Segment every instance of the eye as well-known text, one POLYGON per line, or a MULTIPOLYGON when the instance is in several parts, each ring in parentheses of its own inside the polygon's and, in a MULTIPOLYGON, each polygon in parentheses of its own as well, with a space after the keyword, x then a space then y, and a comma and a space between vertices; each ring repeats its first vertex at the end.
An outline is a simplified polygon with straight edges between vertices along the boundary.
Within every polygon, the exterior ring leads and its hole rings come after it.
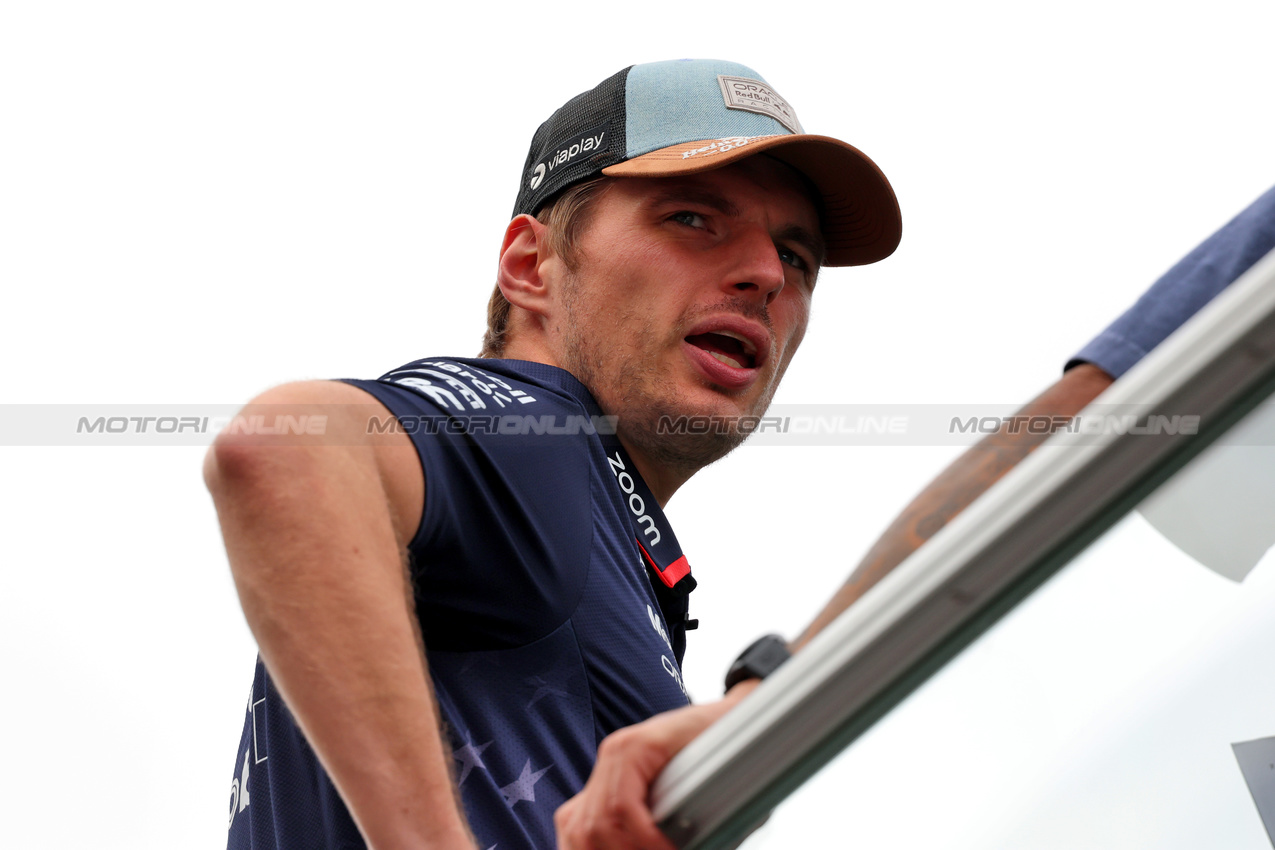
POLYGON ((679 211, 670 215, 669 220, 677 222, 687 226, 699 229, 703 229, 707 228, 707 223, 703 216, 693 212, 687 211, 679 211))
POLYGON ((777 247, 778 255, 782 262, 795 268, 804 271, 810 271, 810 264, 796 251, 782 247, 777 247))

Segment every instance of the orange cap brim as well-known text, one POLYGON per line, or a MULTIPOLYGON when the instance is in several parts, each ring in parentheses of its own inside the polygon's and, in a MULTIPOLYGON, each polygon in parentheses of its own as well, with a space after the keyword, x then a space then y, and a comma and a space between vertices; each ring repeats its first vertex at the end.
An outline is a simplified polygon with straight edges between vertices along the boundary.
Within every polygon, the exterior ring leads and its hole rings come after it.
POLYGON ((893 253, 901 239, 901 217, 897 200, 887 178, 870 158, 852 146, 831 137, 801 134, 743 137, 700 140, 677 144, 604 168, 601 173, 613 177, 663 177, 692 174, 720 168, 761 152, 792 166, 808 178, 821 194, 827 266, 863 265, 881 260, 893 253))

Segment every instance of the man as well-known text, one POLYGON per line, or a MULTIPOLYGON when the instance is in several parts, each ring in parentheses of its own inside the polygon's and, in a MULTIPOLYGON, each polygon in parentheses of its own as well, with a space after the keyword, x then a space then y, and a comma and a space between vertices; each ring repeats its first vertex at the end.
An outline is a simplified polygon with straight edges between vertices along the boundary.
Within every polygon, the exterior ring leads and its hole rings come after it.
MULTIPOLYGON (((1128 310, 1068 362, 1062 377, 1018 412, 1018 416, 1072 417, 1275 247, 1275 191, 1273 187, 1174 265, 1128 310)), ((1049 437, 1022 429, 1005 429, 979 442, 933 480, 888 527, 835 596, 791 647, 797 650, 1049 437)), ((638 753, 624 758, 600 758, 584 792, 559 810, 560 836, 568 847, 661 846, 656 839, 647 844, 623 842, 643 821, 646 787, 671 756, 702 728, 699 718, 686 716, 686 710, 661 716, 613 736, 638 753)), ((752 686, 750 681, 732 688, 731 696, 752 686)))
POLYGON ((696 470, 729 452, 748 433, 739 423, 764 412, 804 334, 819 266, 871 263, 892 253, 902 230, 892 189, 873 163, 846 143, 805 134, 791 106, 753 71, 731 62, 687 61, 629 67, 563 106, 536 133, 501 254, 482 361, 429 357, 374 380, 280 386, 255 400, 247 412, 326 415, 326 433, 277 446, 232 431, 219 436, 206 465, 240 599, 261 652, 232 787, 230 847, 552 847, 556 841, 553 812, 585 784, 609 776, 630 793, 589 796, 562 817, 563 843, 621 841, 668 847, 642 804, 646 783, 674 751, 743 695, 763 669, 747 664, 723 702, 688 708, 680 674, 693 578, 661 507, 696 470), (725 425, 706 434, 661 433, 660 420, 685 414, 714 417, 725 425), (633 725, 678 707, 651 725, 633 725))
MULTIPOLYGON (((320 383, 278 388, 257 401, 301 412, 322 404, 330 419, 325 439, 281 449, 224 434, 207 465, 240 595, 262 652, 232 787, 231 846, 553 846, 553 809, 588 781, 584 792, 559 810, 556 833, 562 846, 668 846, 644 806, 648 783, 673 753, 736 702, 774 662, 746 655, 725 701, 683 709, 679 670, 688 622, 684 595, 694 581, 660 509, 682 482, 740 441, 739 429, 693 439, 659 432, 660 416, 692 412, 732 420, 761 414, 802 336, 821 254, 833 264, 867 263, 888 254, 898 239, 897 209, 885 180, 857 150, 803 137, 790 107, 748 68, 693 61, 629 68, 560 109, 537 133, 502 254, 483 355, 522 362, 429 359, 391 372, 378 382, 320 383), (616 433, 506 434, 484 414, 497 409, 615 424, 616 433), (402 431, 381 427, 396 416, 402 431)), ((964 457, 909 508, 798 644, 808 638, 1043 439, 1035 434, 996 435, 964 457)), ((1121 366, 1075 367, 1024 412, 1070 416, 1102 390, 1121 366)), ((1175 308, 1158 338, 1133 335, 1146 351, 1200 305, 1196 298, 1175 308)))

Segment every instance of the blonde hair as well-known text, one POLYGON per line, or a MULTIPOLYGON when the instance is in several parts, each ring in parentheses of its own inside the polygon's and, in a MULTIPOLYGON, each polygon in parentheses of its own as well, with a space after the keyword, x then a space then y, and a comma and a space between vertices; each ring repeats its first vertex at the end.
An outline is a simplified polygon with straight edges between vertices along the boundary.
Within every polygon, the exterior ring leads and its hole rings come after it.
MULTIPOLYGON (((549 203, 538 210, 533 216, 546 227, 547 250, 562 259, 568 269, 574 271, 578 260, 576 242, 590 224, 594 204, 603 195, 610 178, 599 176, 570 187, 549 203)), ((499 358, 503 355, 509 339, 508 324, 512 306, 496 284, 489 300, 487 312, 487 326, 479 356, 483 358, 499 358)))

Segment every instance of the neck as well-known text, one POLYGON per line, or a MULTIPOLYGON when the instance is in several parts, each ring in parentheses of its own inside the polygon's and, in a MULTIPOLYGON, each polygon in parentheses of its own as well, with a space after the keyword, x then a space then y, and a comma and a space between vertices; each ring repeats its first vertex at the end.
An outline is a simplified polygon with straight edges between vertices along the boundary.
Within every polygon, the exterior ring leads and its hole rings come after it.
POLYGON ((685 470, 669 464, 660 462, 655 459, 639 445, 622 433, 618 435, 621 444, 658 503, 663 510, 675 492, 693 475, 696 470, 685 470))
POLYGON ((563 368, 551 349, 536 338, 524 333, 516 336, 508 341, 499 355, 500 358, 536 362, 563 368))
POLYGON ((627 418, 618 411, 610 408, 605 397, 592 385, 586 370, 573 368, 546 343, 542 335, 521 332, 508 342, 501 356, 505 358, 532 361, 565 369, 585 385, 605 414, 619 414, 621 419, 618 439, 663 510, 676 491, 701 468, 719 458, 729 450, 710 449, 711 455, 706 457, 701 449, 689 453, 674 439, 649 433, 645 429, 654 429, 654 423, 638 424, 635 431, 626 431, 627 418))

